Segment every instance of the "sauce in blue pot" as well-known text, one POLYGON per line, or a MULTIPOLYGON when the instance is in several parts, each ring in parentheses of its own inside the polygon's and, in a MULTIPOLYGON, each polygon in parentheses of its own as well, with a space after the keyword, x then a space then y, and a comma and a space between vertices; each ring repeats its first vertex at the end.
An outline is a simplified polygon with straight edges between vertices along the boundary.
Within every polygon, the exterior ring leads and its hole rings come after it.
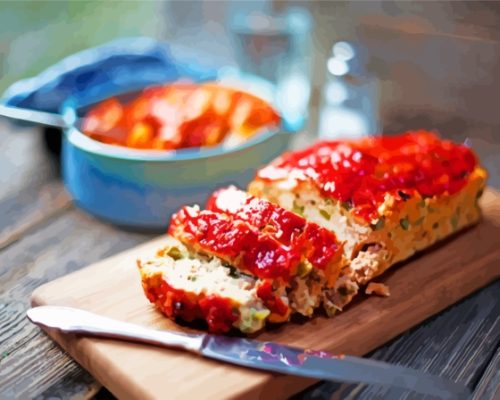
MULTIPOLYGON (((62 163, 64 183, 79 207, 100 218, 119 225, 140 229, 160 231, 166 229, 171 214, 186 204, 203 204, 212 191, 221 186, 233 184, 244 188, 253 177, 256 169, 269 162, 284 151, 288 146, 292 132, 286 132, 280 129, 263 132, 232 148, 220 146, 209 148, 181 149, 176 151, 137 150, 98 142, 83 134, 79 128, 79 118, 89 109, 89 104, 82 104, 72 99, 64 105, 64 117, 70 127, 65 134, 63 141, 62 163)), ((227 84, 235 85, 242 89, 250 87, 252 92, 268 100, 272 95, 272 85, 260 79, 246 76, 242 78, 233 75, 226 79, 227 84)), ((129 93, 124 96, 135 96, 129 93)))

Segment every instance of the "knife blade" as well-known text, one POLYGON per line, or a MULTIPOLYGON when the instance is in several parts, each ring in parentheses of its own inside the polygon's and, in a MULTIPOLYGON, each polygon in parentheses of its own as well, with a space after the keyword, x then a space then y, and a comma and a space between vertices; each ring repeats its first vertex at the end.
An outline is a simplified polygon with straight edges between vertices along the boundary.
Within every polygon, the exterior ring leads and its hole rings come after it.
POLYGON ((32 308, 27 311, 27 316, 31 322, 45 328, 53 328, 64 332, 127 340, 187 350, 205 357, 241 366, 273 372, 319 379, 355 383, 361 383, 392 386, 409 390, 443 399, 467 399, 471 393, 464 385, 420 371, 401 366, 354 356, 332 354, 328 352, 297 348, 270 342, 265 342, 249 339, 207 334, 192 334, 163 330, 157 330, 109 318, 76 308, 53 306, 42 306, 32 308))

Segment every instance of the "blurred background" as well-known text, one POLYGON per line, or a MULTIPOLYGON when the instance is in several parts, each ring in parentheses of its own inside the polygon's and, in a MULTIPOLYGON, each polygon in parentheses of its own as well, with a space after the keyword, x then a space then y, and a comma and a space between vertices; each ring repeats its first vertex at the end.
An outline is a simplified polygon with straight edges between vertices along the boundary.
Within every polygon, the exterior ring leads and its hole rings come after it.
POLYGON ((263 0, 226 2, 209 0, 187 1, 68 1, 2 1, 0 7, 0 93, 18 79, 35 75, 67 55, 121 37, 145 35, 165 41, 180 51, 186 50, 212 65, 237 65, 275 81, 281 89, 282 97, 291 114, 302 113, 308 117, 305 132, 296 139, 295 147, 318 136, 334 137, 341 132, 350 135, 389 133, 418 128, 438 129, 443 136, 462 141, 468 138, 489 170, 497 168, 500 152, 500 2, 480 1, 430 1, 422 2, 400 1, 301 1, 263 0))

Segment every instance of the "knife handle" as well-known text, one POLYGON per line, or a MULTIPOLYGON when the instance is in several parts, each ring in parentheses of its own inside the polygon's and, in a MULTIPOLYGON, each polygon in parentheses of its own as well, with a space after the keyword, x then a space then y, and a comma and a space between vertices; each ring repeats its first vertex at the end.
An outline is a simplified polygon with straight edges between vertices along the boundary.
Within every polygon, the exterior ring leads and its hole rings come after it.
POLYGON ((74 308, 54 306, 41 306, 32 308, 27 311, 27 316, 31 322, 44 327, 58 329, 64 332, 120 339, 144 343, 159 345, 172 348, 181 348, 196 353, 200 353, 205 335, 180 333, 171 331, 164 331, 152 329, 102 316, 86 311, 74 308))

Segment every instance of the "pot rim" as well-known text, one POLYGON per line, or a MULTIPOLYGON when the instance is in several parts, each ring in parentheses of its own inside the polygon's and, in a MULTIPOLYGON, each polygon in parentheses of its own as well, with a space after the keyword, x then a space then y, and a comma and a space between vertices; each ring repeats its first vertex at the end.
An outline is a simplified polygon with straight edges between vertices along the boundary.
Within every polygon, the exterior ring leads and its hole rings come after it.
POLYGON ((158 150, 143 150, 124 147, 103 143, 93 139, 84 134, 77 128, 72 124, 65 133, 66 139, 73 145, 87 152, 104 157, 123 160, 138 161, 168 162, 194 160, 218 157, 242 152, 270 140, 277 135, 289 136, 295 132, 287 132, 279 130, 273 130, 265 131, 256 135, 250 139, 236 146, 229 148, 220 145, 212 148, 182 149, 172 151, 158 150))

